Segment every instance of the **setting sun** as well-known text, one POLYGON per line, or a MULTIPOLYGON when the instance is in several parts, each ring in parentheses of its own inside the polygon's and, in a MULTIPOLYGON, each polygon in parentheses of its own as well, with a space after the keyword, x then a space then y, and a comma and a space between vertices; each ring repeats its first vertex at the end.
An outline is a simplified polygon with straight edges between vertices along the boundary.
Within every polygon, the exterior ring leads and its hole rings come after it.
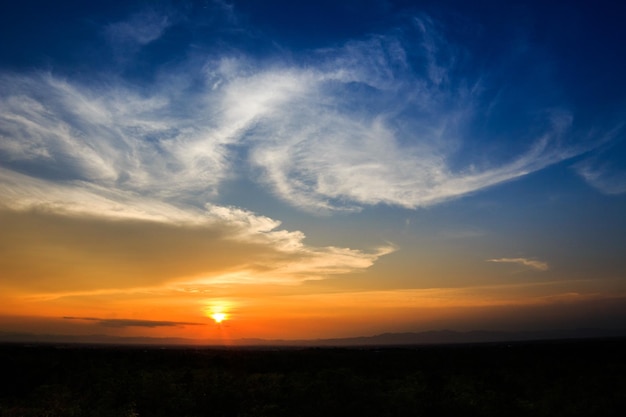
POLYGON ((211 314, 211 317, 215 322, 219 324, 220 323, 226 319, 226 314, 224 313, 219 312, 211 314))
POLYGON ((205 312, 206 316, 207 316, 215 321, 215 323, 219 324, 228 319, 227 311, 232 307, 230 302, 221 300, 221 301, 210 306, 206 307, 205 312))

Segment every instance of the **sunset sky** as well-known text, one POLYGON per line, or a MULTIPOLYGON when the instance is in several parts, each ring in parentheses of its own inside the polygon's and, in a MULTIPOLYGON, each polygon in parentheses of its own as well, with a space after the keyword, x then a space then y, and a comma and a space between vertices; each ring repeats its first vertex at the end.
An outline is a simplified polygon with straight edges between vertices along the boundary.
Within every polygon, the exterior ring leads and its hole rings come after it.
POLYGON ((626 7, 605 2, 491 1, 241 1, 213 0, 180 2, 114 1, 24 1, 0 5, 0 333, 169 337, 228 341, 242 338, 309 339, 437 330, 536 330, 626 327, 626 7))

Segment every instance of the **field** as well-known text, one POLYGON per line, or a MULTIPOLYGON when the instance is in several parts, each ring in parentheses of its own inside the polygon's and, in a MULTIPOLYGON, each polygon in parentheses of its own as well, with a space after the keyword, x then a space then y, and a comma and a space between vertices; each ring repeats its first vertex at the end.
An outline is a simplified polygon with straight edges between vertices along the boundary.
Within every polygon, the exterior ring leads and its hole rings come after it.
POLYGON ((0 416, 347 416, 434 416, 438 415, 483 416, 618 416, 626 409, 626 339, 538 342, 385 348, 277 348, 119 347, 109 346, 0 344, 0 416))

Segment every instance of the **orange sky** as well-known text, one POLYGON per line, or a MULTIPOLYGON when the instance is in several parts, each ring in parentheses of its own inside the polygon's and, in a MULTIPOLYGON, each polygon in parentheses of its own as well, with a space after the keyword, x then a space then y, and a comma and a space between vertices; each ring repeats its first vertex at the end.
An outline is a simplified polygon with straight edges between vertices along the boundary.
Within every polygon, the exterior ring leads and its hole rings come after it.
MULTIPOLYGON (((301 247, 285 250, 284 240, 275 241, 237 234, 232 226, 216 224, 202 226, 172 225, 149 221, 108 220, 95 217, 51 214, 40 210, 18 211, 0 211, 5 230, 0 238, 2 282, 0 310, 3 331, 43 333, 106 334, 121 336, 180 337, 202 340, 252 338, 287 339, 309 339, 366 335, 392 331, 419 331, 443 328, 466 330, 481 328, 520 330, 564 325, 578 319, 582 324, 625 312, 620 307, 626 288, 620 280, 565 280, 538 265, 526 265, 518 260, 474 263, 472 270, 463 265, 463 278, 473 285, 417 288, 386 288, 385 278, 404 266, 398 248, 377 249, 366 256, 360 251, 301 247), (214 312, 226 313, 226 319, 218 326, 211 317, 214 312), (508 277, 510 283, 494 282, 488 274, 508 277), (390 259, 388 264, 372 265, 372 258, 390 259), (354 280, 361 282, 356 288, 345 288, 354 280)), ((422 269, 411 267, 415 275, 435 273, 431 264, 422 269)), ((455 282, 443 274, 449 269, 441 265, 440 282, 455 282)))

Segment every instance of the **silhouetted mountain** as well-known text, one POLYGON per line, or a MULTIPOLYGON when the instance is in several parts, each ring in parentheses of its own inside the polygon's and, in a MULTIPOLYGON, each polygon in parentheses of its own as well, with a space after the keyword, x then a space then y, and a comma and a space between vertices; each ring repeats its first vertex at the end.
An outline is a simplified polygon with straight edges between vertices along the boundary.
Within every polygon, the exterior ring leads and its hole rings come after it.
POLYGON ((419 332, 420 333, 386 333, 368 337, 343 338, 316 340, 314 344, 328 346, 332 345, 341 346, 376 345, 384 346, 405 345, 440 344, 481 343, 515 341, 568 339, 614 337, 626 337, 626 329, 620 330, 592 329, 574 329, 569 330, 522 332, 486 331, 478 331, 460 332, 448 330, 419 332))
POLYGON ((603 329, 572 329, 566 330, 515 332, 493 331, 475 331, 461 332, 449 330, 397 333, 387 333, 371 336, 344 338, 301 340, 260 339, 256 338, 234 339, 226 343, 222 340, 174 338, 132 337, 119 337, 99 334, 89 335, 59 335, 0 332, 0 342, 41 343, 74 343, 97 344, 136 345, 169 345, 242 346, 346 346, 402 346, 415 345, 448 344, 489 343, 495 342, 597 338, 626 337, 626 329, 611 330, 603 329))

